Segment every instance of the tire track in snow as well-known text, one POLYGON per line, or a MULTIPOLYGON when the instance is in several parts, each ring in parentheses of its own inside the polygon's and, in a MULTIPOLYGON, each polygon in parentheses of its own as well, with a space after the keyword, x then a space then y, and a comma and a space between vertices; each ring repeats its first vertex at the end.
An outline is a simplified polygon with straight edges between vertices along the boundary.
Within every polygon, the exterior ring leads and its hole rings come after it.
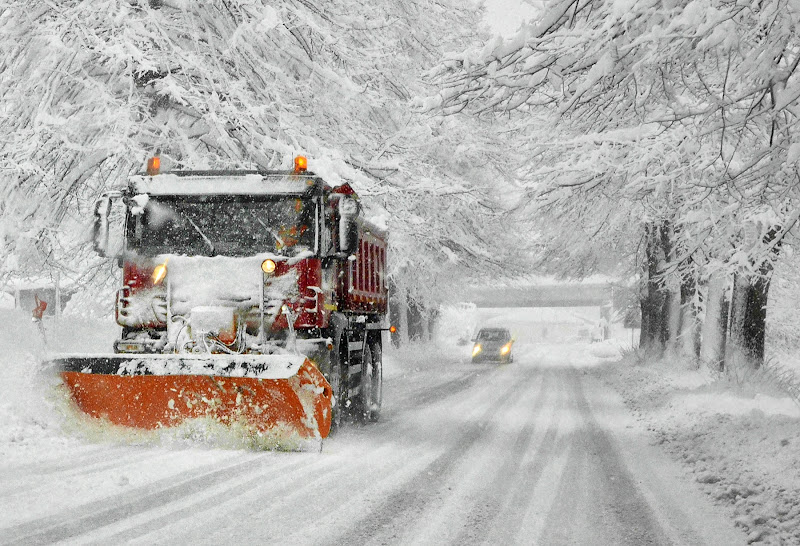
POLYGON ((390 409, 394 409, 395 412, 409 409, 415 407, 426 406, 432 403, 454 395, 471 388, 479 377, 483 376, 484 370, 473 370, 464 375, 438 384, 433 386, 420 389, 406 393, 394 401, 390 409))
MULTIPOLYGON (((466 518, 458 536, 452 543, 458 544, 499 543, 510 543, 521 523, 519 516, 528 504, 532 493, 544 471, 550 464, 557 450, 556 439, 559 428, 559 414, 565 398, 563 387, 556 383, 555 393, 547 392, 550 396, 537 399, 524 426, 518 433, 515 441, 505 456, 503 464, 486 483, 479 502, 475 503, 466 518), (549 402, 545 410, 545 401, 549 402)), ((544 388, 553 389, 555 375, 550 369, 543 372, 545 379, 544 388)))
POLYGON ((40 518, 2 529, 1 544, 46 544, 77 537, 88 532, 183 498, 200 492, 209 487, 247 472, 254 467, 265 463, 264 459, 251 454, 240 454, 228 465, 221 468, 217 462, 175 476, 163 479, 113 497, 101 499, 81 506, 69 514, 40 518))
MULTIPOLYGON (((160 531, 149 533, 150 524, 145 525, 147 534, 135 533, 136 539, 146 544, 167 543, 249 543, 256 535, 261 543, 308 544, 319 542, 318 536, 328 534, 324 519, 333 511, 349 501, 342 494, 343 483, 349 492, 368 487, 378 490, 387 483, 390 488, 397 478, 391 471, 378 472, 379 477, 364 477, 353 463, 352 452, 338 456, 311 461, 302 471, 289 476, 277 470, 259 477, 250 483, 236 487, 235 495, 224 498, 216 496, 198 504, 198 511, 209 515, 201 524, 188 526, 171 515, 164 516, 160 531), (311 535, 301 539, 295 538, 299 527, 311 535), (245 521, 246 526, 228 525, 232 521, 245 521)), ((375 461, 380 461, 383 468, 392 469, 399 468, 411 475, 416 474, 414 464, 408 464, 407 455, 386 442, 381 448, 358 453, 375 461)), ((182 514, 189 520, 197 517, 195 512, 182 514)), ((134 533, 118 535, 124 539, 133 537, 134 533)), ((374 472, 375 468, 372 464, 369 469, 374 472)))
POLYGON ((552 544, 584 543, 588 542, 615 544, 672 544, 657 521, 653 511, 644 498, 635 480, 626 467, 617 447, 608 432, 599 427, 586 398, 578 372, 572 368, 567 376, 575 402, 580 423, 576 434, 571 435, 572 446, 557 496, 543 528, 541 543, 552 544))
MULTIPOLYGON (((350 472, 348 468, 339 466, 339 461, 332 459, 320 459, 315 456, 302 460, 290 459, 290 465, 266 465, 251 472, 240 473, 210 487, 199 494, 176 500, 171 503, 117 522, 86 537, 91 540, 106 544, 117 544, 130 542, 148 537, 144 542, 151 544, 163 542, 162 531, 170 527, 181 528, 186 520, 196 520, 200 514, 214 515, 209 518, 219 517, 221 512, 230 512, 232 518, 246 519, 247 497, 258 497, 258 502, 251 505, 257 507, 257 513, 252 517, 264 517, 264 508, 286 500, 293 494, 306 495, 323 481, 336 474, 350 472), (298 487, 298 483, 303 483, 303 488, 298 487)), ((208 541, 208 535, 202 534, 190 541, 183 537, 179 542, 187 543, 208 541)))
POLYGON ((11 480, 29 475, 44 476, 72 471, 78 468, 87 468, 93 465, 107 463, 110 455, 117 453, 124 455, 129 453, 132 446, 94 445, 86 448, 84 453, 79 456, 68 459, 48 460, 24 463, 0 469, 0 480, 4 486, 11 480))
MULTIPOLYGON (((230 518, 251 518, 251 522, 274 518, 279 511, 287 512, 291 515, 307 512, 308 499, 327 489, 334 489, 337 483, 346 483, 349 477, 352 481, 353 468, 352 463, 335 456, 317 458, 315 454, 291 465, 291 472, 284 466, 277 464, 262 468, 227 479, 224 483, 211 485, 203 491, 185 498, 174 498, 168 503, 97 528, 81 536, 81 541, 101 543, 118 543, 143 540, 147 543, 157 543, 163 540, 163 530, 169 536, 181 536, 180 542, 207 541, 216 530, 213 525, 204 533, 186 532, 181 529, 186 520, 197 519, 199 514, 209 514, 208 520, 226 520, 219 514, 226 512, 231 514, 230 518), (275 510, 270 508, 268 518, 264 512, 265 507, 281 507, 275 510), (292 509, 286 505, 294 501, 296 506, 292 509)), ((368 451, 359 450, 359 456, 391 461, 393 454, 399 466, 405 461, 392 444, 394 437, 388 436, 380 443, 367 443, 368 451)), ((229 528, 220 540, 229 540, 231 532, 229 528)), ((265 456, 280 456, 292 457, 292 454, 270 454, 265 456)), ((373 425, 361 430, 374 430, 373 425)), ((345 429, 351 432, 358 427, 345 429)), ((188 527, 194 530, 196 524, 188 527)))
POLYGON ((577 431, 575 414, 577 407, 574 399, 568 392, 563 370, 556 370, 559 403, 549 406, 552 420, 538 449, 529 451, 526 456, 520 479, 502 512, 496 520, 486 542, 491 543, 522 543, 541 544, 539 536, 556 499, 556 493, 564 476, 567 461, 571 453, 572 437, 577 431))
POLYGON ((330 541, 334 544, 360 544, 368 542, 379 534, 390 535, 384 542, 393 540, 397 536, 392 534, 392 528, 398 521, 401 526, 414 520, 414 516, 422 513, 429 504, 434 501, 435 494, 447 481, 460 460, 468 456, 470 449, 495 426, 494 417, 505 408, 513 405, 521 397, 525 390, 536 378, 536 374, 528 374, 519 381, 513 381, 512 385, 503 393, 498 393, 489 407, 478 420, 467 424, 466 431, 462 432, 457 441, 449 445, 448 449, 427 465, 410 480, 387 496, 370 512, 351 523, 350 530, 330 541))
MULTIPOLYGON (((57 504, 52 503, 51 499, 55 498, 69 501, 82 493, 86 494, 96 502, 100 500, 95 490, 103 491, 105 483, 119 479, 119 475, 125 476, 131 474, 129 465, 144 466, 143 461, 153 461, 149 466, 157 465, 159 460, 170 455, 162 454, 145 458, 145 450, 133 448, 127 452, 117 450, 112 447, 105 455, 101 453, 98 457, 70 459, 71 465, 59 465, 57 472, 53 467, 41 474, 30 468, 16 473, 14 478, 4 482, 0 488, 0 507, 16 507, 6 518, 0 517, 0 523, 5 526, 23 525, 22 521, 34 519, 39 520, 57 517, 54 513, 60 508, 57 504)), ((94 502, 88 498, 86 502, 94 502)))
POLYGON ((538 539, 547 517, 555 501, 557 491, 564 475, 567 460, 571 452, 571 436, 576 433, 575 401, 568 391, 563 370, 558 370, 557 374, 560 403, 550 408, 554 421, 548 431, 547 441, 542 444, 540 450, 528 454, 522 481, 512 496, 506 510, 496 522, 491 536, 502 536, 504 542, 541 543, 538 539), (525 486, 529 482, 533 485, 529 488, 525 486))
POLYGON ((504 487, 513 487, 512 482, 517 478, 509 475, 510 468, 521 463, 526 448, 535 437, 538 442, 545 433, 540 428, 546 428, 551 416, 544 410, 552 405, 550 387, 551 378, 546 374, 530 371, 516 370, 515 373, 536 373, 536 385, 525 392, 515 404, 496 416, 493 430, 482 438, 481 444, 474 447, 472 456, 463 459, 451 475, 455 478, 442 484, 436 492, 437 497, 436 504, 428 509, 412 526, 407 528, 399 542, 414 543, 460 544, 468 538, 468 531, 487 523, 487 508, 494 504, 495 498, 507 494, 499 490, 504 487))
MULTIPOLYGON (((442 453, 442 435, 419 426, 423 414, 439 412, 438 407, 451 405, 446 398, 434 397, 438 403, 408 411, 416 417, 400 419, 391 424, 382 421, 376 425, 348 427, 342 430, 343 434, 325 445, 330 447, 320 456, 333 458, 337 467, 334 471, 317 472, 316 479, 292 483, 283 491, 273 492, 270 476, 270 488, 253 490, 245 493, 227 508, 217 506, 212 519, 199 528, 177 534, 179 542, 209 541, 213 537, 227 542, 238 530, 215 524, 230 521, 230 517, 248 521, 250 533, 284 543, 318 543, 322 528, 326 537, 348 532, 353 526, 348 522, 357 520, 382 502, 402 485, 416 478, 442 453)), ((475 408, 478 400, 487 406, 485 388, 470 393, 467 399, 455 402, 467 408, 475 408)), ((481 409, 472 412, 479 417, 481 409)))
MULTIPOLYGON (((25 465, 25 470, 16 471, 15 477, 0 487, 3 491, 0 497, 0 528, 13 528, 32 521, 41 521, 58 518, 59 514, 76 509, 75 499, 80 499, 82 505, 92 504, 109 498, 119 491, 132 490, 135 486, 127 487, 131 480, 141 482, 141 470, 153 468, 158 470, 146 472, 150 482, 176 474, 179 469, 186 469, 187 465, 180 461, 177 466, 173 460, 175 453, 171 451, 147 449, 140 446, 121 446, 112 444, 96 447, 90 457, 63 457, 64 464, 55 467, 48 465, 48 472, 39 475, 34 466, 25 465)), ((200 467, 202 463, 188 465, 188 471, 200 467)))
MULTIPOLYGON (((24 469, 16 469, 15 478, 11 478, 8 483, 3 483, 1 491, 6 494, 14 494, 6 487, 13 485, 17 488, 24 487, 24 494, 29 495, 31 491, 30 483, 30 476, 45 477, 50 480, 60 480, 66 478, 88 476, 119 467, 124 469, 128 463, 141 461, 143 451, 137 446, 126 446, 127 450, 119 450, 112 448, 108 451, 100 453, 93 457, 80 459, 69 459, 63 464, 41 469, 35 466, 24 469)), ((51 487, 50 483, 40 480, 37 488, 51 487)))
MULTIPOLYGON (((427 463, 424 459, 409 462, 407 450, 398 449, 397 439, 413 437, 413 426, 401 423, 390 425, 382 421, 375 425, 345 427, 336 438, 325 443, 330 448, 323 451, 319 459, 313 457, 304 470, 289 477, 279 469, 247 481, 243 480, 232 485, 231 494, 210 492, 206 498, 194 499, 191 506, 187 503, 175 503, 178 507, 166 516, 162 513, 152 519, 131 524, 124 522, 114 526, 127 530, 95 533, 92 537, 100 536, 112 543, 146 539, 147 543, 157 543, 165 536, 176 536, 178 542, 208 541, 218 536, 220 541, 230 541, 236 530, 216 524, 237 519, 247 521, 251 533, 266 537, 291 535, 302 520, 302 527, 312 529, 329 514, 325 507, 335 507, 341 505, 342 484, 348 484, 348 490, 392 488, 398 479, 398 474, 407 474, 409 480, 416 476, 427 463), (197 517, 198 513, 208 513, 209 517, 199 526, 193 525, 188 531, 182 528, 181 520, 197 517), (366 477, 353 462, 370 461, 368 471, 371 475, 366 477), (291 522, 287 529, 281 528, 281 522, 287 520, 291 522), (315 510, 309 510, 309 499, 313 499, 315 510)), ((435 397, 438 402, 444 403, 442 397, 435 397)))

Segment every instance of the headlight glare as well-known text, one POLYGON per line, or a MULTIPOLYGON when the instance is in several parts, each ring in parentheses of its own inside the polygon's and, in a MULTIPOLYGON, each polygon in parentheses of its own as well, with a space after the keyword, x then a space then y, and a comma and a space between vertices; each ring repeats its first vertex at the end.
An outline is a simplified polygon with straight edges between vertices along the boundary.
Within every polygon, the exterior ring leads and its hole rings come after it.
POLYGON ((276 262, 271 259, 267 259, 262 262, 261 267, 262 271, 266 274, 274 274, 276 267, 276 262))
POLYGON ((167 272, 167 266, 166 262, 156 266, 153 271, 152 276, 153 285, 158 285, 163 281, 166 276, 167 272))

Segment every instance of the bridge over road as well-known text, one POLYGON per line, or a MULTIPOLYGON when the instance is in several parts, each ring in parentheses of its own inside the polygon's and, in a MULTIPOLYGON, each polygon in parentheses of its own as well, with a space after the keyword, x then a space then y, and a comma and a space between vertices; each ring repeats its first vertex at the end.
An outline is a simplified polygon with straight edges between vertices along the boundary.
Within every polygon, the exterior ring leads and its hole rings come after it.
POLYGON ((611 306, 614 298, 614 287, 608 283, 575 283, 569 284, 538 285, 513 287, 490 287, 474 288, 470 290, 464 299, 472 302, 480 308, 517 307, 600 307, 611 306))

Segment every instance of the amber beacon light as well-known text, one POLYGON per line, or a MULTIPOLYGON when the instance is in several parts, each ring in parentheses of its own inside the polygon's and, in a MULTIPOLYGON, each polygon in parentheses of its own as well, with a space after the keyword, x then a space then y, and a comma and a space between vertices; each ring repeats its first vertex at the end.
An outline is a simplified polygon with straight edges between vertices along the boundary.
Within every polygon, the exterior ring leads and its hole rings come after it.
POLYGON ((303 173, 307 171, 307 158, 304 156, 296 156, 294 159, 294 174, 298 174, 303 173))
POLYGON ((160 157, 155 156, 148 159, 147 166, 147 175, 153 176, 159 174, 160 166, 160 157))

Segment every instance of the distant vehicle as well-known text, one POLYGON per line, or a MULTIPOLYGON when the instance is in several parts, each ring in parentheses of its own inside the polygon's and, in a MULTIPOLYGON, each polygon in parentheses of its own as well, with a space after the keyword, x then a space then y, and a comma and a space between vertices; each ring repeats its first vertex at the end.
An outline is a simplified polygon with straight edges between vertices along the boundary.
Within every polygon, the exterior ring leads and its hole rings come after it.
POLYGON ((505 328, 482 328, 478 333, 474 340, 474 344, 472 354, 472 362, 477 362, 489 360, 504 362, 508 363, 513 362, 513 355, 512 351, 513 339, 509 330, 505 328))

